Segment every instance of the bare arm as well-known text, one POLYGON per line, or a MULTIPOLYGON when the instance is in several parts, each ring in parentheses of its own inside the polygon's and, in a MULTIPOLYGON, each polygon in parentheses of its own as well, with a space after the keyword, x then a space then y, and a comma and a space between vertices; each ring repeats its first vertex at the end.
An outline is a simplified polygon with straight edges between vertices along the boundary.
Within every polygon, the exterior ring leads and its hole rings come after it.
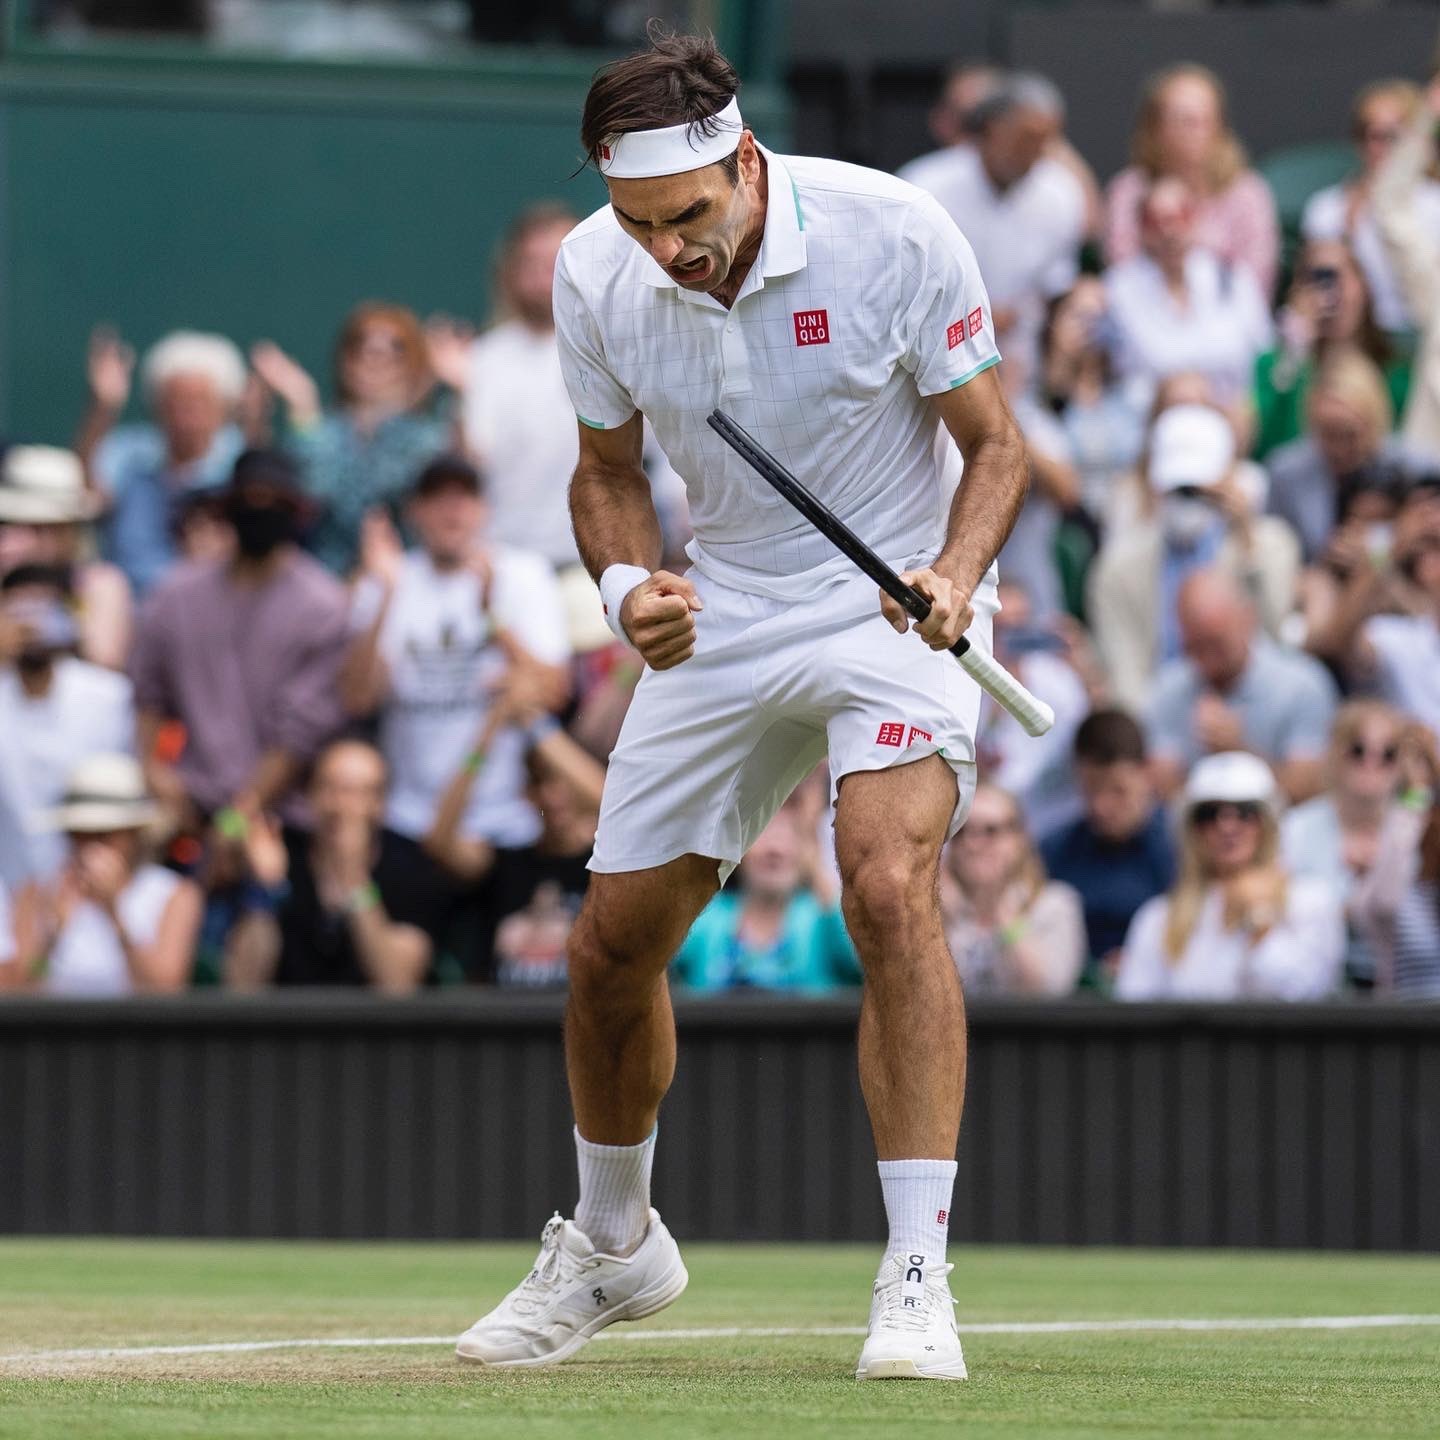
MULTIPOLYGON (((969 600, 1011 531, 1028 491, 1029 471, 1025 446, 993 367, 963 385, 933 398, 932 405, 960 450, 966 470, 952 502, 944 546, 930 567, 901 576, 933 603, 930 617, 914 626, 932 648, 949 649, 974 619, 969 600)), ((894 600, 882 595, 881 610, 897 630, 903 633, 912 623, 894 600)))
POLYGON ((690 580, 661 570, 662 536, 649 482, 642 466, 643 422, 638 410, 626 423, 612 430, 601 430, 579 423, 580 453, 570 492, 572 523, 581 558, 597 583, 608 567, 618 564, 637 566, 652 572, 650 578, 632 589, 622 603, 621 624, 630 641, 653 669, 661 670, 679 664, 693 653, 695 631, 693 613, 703 607, 690 580))
POLYGON ((430 963, 431 945, 428 936, 416 926, 390 919, 377 895, 370 904, 352 903, 349 909, 349 926, 360 964, 370 982, 379 991, 398 994, 411 992, 420 984, 430 963))

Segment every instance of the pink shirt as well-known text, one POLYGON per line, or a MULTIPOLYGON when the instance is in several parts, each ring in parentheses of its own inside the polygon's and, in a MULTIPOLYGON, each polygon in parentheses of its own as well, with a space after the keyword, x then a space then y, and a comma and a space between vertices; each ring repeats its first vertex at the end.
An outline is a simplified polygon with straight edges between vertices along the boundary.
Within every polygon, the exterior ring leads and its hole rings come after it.
MULTIPOLYGON (((1224 192, 1200 199, 1196 220, 1195 242, 1224 260, 1251 270, 1267 299, 1273 295, 1278 271, 1280 233, 1274 199, 1266 182, 1253 169, 1242 172, 1224 192)), ((1141 251, 1139 216, 1140 202, 1149 181, 1144 172, 1132 165, 1115 176, 1107 187, 1105 249, 1109 265, 1130 259, 1141 251)))

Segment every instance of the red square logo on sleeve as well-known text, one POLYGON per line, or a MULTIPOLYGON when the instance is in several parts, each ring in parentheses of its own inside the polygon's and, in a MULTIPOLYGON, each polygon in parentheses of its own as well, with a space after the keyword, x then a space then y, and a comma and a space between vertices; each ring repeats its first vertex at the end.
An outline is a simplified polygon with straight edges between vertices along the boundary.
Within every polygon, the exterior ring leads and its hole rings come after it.
POLYGON ((958 321, 948 327, 947 332, 947 348, 953 349, 962 344, 965 338, 965 322, 958 321))
POLYGON ((830 334, 827 309, 793 312, 793 321, 796 346, 802 346, 830 343, 830 334))
POLYGON ((967 315, 966 326, 969 338, 975 336, 983 327, 983 313, 981 307, 976 307, 967 315))
POLYGON ((876 744, 886 746, 899 747, 904 743, 905 727, 902 722, 888 722, 880 724, 876 744))

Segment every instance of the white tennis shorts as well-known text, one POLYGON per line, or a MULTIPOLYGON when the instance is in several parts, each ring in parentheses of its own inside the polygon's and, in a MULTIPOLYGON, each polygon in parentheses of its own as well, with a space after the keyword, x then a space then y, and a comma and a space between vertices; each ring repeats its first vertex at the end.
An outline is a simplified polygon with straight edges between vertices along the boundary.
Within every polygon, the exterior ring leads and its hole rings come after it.
MULTIPOLYGON (((957 799, 949 834, 961 827, 973 796, 980 689, 948 652, 930 650, 914 633, 900 634, 880 615, 877 586, 863 574, 831 586, 811 601, 787 602, 731 589, 690 571, 705 607, 697 614, 694 656, 668 671, 644 670, 610 762, 590 870, 612 874, 651 868, 691 853, 720 859, 722 883, 794 788, 828 752, 833 801, 846 774, 880 770, 940 753, 957 776, 957 799)), ((998 607, 993 580, 986 579, 972 600, 976 616, 968 636, 989 650, 993 615, 998 607)))

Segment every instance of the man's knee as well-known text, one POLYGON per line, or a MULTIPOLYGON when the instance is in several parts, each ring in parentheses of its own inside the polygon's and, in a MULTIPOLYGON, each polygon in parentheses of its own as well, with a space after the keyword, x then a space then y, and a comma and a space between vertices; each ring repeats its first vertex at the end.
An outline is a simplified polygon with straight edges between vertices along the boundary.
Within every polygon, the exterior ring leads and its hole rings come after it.
POLYGON ((901 844, 890 850, 867 850, 842 870, 842 908, 848 929, 867 960, 869 952, 902 953, 919 932, 933 923, 937 912, 936 880, 937 858, 919 845, 901 844))

